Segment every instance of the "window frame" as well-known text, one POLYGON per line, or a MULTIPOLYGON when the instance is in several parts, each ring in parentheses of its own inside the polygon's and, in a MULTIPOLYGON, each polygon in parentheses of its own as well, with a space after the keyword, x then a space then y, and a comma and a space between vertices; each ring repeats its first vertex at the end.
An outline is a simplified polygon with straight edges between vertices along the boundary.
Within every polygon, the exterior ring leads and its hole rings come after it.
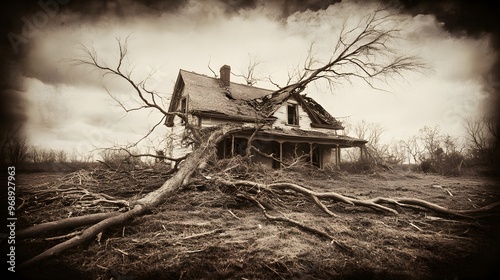
MULTIPOLYGON (((188 105, 187 97, 185 95, 183 98, 182 96, 180 107, 180 112, 186 115, 186 117, 187 117, 188 105)), ((186 124, 183 118, 181 118, 181 124, 184 125, 186 124)))
POLYGON ((287 125, 295 126, 299 126, 299 115, 298 104, 292 103, 287 103, 287 125), (292 120, 293 117, 293 121, 291 124, 290 120, 292 120), (293 108, 293 110, 290 109, 293 108), (293 112, 292 114, 290 113, 293 112))

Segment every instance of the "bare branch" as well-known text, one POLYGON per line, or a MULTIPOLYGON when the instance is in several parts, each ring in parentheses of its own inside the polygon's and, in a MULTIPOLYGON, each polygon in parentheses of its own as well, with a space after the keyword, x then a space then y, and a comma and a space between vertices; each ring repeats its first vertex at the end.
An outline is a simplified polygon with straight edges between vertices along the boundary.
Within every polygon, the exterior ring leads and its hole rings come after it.
POLYGON ((260 130, 261 129, 266 125, 264 124, 259 124, 255 129, 255 130, 249 138, 247 142, 247 145, 245 153, 245 157, 249 160, 251 159, 251 152, 253 145, 252 147, 252 142, 256 135, 260 130))
POLYGON ((247 85, 251 86, 255 85, 258 81, 262 80, 262 78, 256 76, 256 67, 260 65, 263 62, 258 61, 255 57, 253 58, 249 53, 249 63, 246 70, 242 71, 240 70, 241 74, 236 74, 238 73, 231 72, 231 74, 235 76, 244 78, 247 84, 247 85))
POLYGON ((112 68, 108 66, 104 63, 99 60, 96 52, 94 48, 89 48, 86 46, 82 46, 82 50, 84 53, 85 57, 83 58, 72 60, 75 65, 87 65, 99 70, 103 71, 105 75, 111 74, 120 77, 130 84, 136 93, 140 100, 144 103, 144 107, 155 109, 164 115, 170 114, 161 106, 159 106, 153 96, 149 98, 145 96, 149 92, 145 92, 142 83, 135 83, 131 78, 131 71, 128 73, 123 73, 121 69, 123 61, 126 57, 128 53, 127 43, 128 38, 123 42, 117 38, 119 50, 119 57, 116 68, 112 68))
POLYGON ((107 148, 104 150, 110 151, 114 151, 123 152, 127 154, 129 158, 133 158, 148 157, 160 159, 167 160, 175 162, 182 161, 186 159, 186 156, 184 156, 177 158, 168 157, 164 155, 153 154, 147 153, 134 153, 130 151, 130 147, 125 148, 121 147, 116 147, 118 148, 107 148))
POLYGON ((210 63, 211 59, 209 59, 207 66, 209 69, 213 74, 215 78, 218 78, 218 76, 216 72, 211 68, 210 63))
POLYGON ((293 84, 300 89, 312 82, 319 80, 326 80, 331 87, 340 78, 350 82, 352 78, 360 79, 373 88, 381 90, 375 86, 374 81, 385 81, 396 76, 403 76, 403 72, 420 70, 426 67, 419 57, 410 55, 398 54, 397 48, 398 28, 389 26, 392 16, 385 14, 382 9, 364 17, 358 26, 348 30, 346 21, 341 28, 341 32, 328 62, 322 64, 315 56, 313 43, 309 49, 309 56, 305 59, 303 70, 299 71, 289 72, 289 81, 294 77, 298 80, 293 84))

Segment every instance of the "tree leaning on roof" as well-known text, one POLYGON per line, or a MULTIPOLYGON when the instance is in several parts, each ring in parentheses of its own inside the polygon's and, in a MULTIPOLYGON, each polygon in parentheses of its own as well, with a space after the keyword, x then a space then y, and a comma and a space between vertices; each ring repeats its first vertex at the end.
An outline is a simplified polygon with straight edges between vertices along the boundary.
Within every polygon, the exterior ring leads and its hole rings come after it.
MULTIPOLYGON (((122 69, 123 63, 128 53, 127 41, 118 40, 119 58, 116 67, 110 67, 99 60, 95 50, 83 46, 85 58, 72 61, 77 65, 86 65, 101 71, 104 75, 111 74, 119 77, 130 85, 142 105, 135 108, 128 108, 110 94, 127 113, 136 110, 156 110, 162 114, 162 118, 144 138, 148 136, 156 127, 164 123, 166 117, 173 114, 183 119, 190 132, 191 139, 197 146, 186 158, 170 159, 176 162, 176 168, 182 160, 182 166, 174 170, 175 174, 159 188, 130 203, 129 210, 105 214, 96 214, 85 217, 71 218, 39 225, 18 231, 18 239, 30 237, 53 230, 73 228, 86 225, 91 225, 74 237, 50 248, 22 264, 22 268, 49 258, 93 238, 107 228, 138 217, 152 209, 176 193, 189 182, 200 165, 208 161, 215 153, 217 144, 227 135, 249 128, 244 128, 232 125, 224 125, 216 127, 201 129, 190 123, 186 115, 179 112, 167 112, 159 101, 161 98, 157 93, 146 88, 146 79, 138 83, 131 79, 131 72, 122 69)), ((387 26, 392 17, 383 10, 366 16, 361 24, 350 29, 344 25, 328 62, 323 64, 318 63, 310 51, 302 70, 296 72, 287 85, 275 91, 273 100, 276 104, 260 104, 266 106, 274 106, 287 99, 291 94, 301 93, 308 84, 323 79, 332 85, 339 79, 360 79, 373 86, 373 81, 401 74, 406 71, 420 70, 424 66, 416 56, 398 55, 391 42, 395 40, 398 30, 387 26)), ((326 200, 338 201, 350 205, 373 208, 391 214, 398 214, 396 210, 382 204, 396 205, 400 207, 423 207, 442 214, 464 217, 487 210, 498 205, 492 205, 485 208, 463 212, 451 210, 429 202, 413 198, 395 199, 381 197, 363 200, 350 198, 334 192, 319 193, 297 184, 279 183, 265 185, 257 182, 223 178, 213 178, 220 183, 232 187, 237 186, 241 187, 239 196, 255 203, 269 220, 286 222, 303 230, 315 233, 328 238, 339 247, 349 250, 348 246, 339 243, 326 233, 290 219, 270 216, 261 202, 250 193, 244 193, 245 187, 258 187, 266 191, 281 189, 291 190, 298 194, 312 198, 315 204, 331 216, 336 216, 322 201, 326 200)))

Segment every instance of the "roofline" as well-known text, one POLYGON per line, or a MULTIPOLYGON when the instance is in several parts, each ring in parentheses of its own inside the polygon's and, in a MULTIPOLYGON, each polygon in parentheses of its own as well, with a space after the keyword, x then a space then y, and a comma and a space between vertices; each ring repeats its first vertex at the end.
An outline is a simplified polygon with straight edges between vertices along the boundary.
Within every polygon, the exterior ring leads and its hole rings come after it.
MULTIPOLYGON (((264 91, 269 91, 269 93, 273 93, 274 91, 274 90, 263 88, 262 87, 250 86, 242 83, 238 83, 230 81, 230 86, 231 84, 235 84, 237 85, 251 88, 255 89, 266 90, 264 91)), ((213 77, 203 74, 197 73, 195 72, 182 69, 180 69, 179 72, 180 75, 182 73, 180 72, 185 72, 196 75, 201 76, 208 78, 214 79, 219 81, 221 79, 214 77, 213 77)))
MULTIPOLYGON (((177 110, 179 100, 182 95, 182 93, 184 85, 180 88, 180 82, 184 83, 182 76, 180 72, 182 70, 179 70, 179 71, 173 91, 171 100, 169 106, 168 112, 173 112, 177 110)), ((174 121, 175 115, 171 114, 166 116, 165 123, 167 127, 171 127, 174 125, 174 121)))

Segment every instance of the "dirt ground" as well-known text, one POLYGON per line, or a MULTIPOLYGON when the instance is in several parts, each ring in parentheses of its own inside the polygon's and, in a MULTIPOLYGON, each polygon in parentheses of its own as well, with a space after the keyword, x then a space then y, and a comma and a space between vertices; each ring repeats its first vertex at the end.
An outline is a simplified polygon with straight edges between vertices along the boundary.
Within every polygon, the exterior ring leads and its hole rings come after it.
MULTIPOLYGON (((367 208, 328 201, 323 202, 339 217, 331 217, 324 213, 309 199, 291 192, 283 192, 275 200, 262 194, 262 200, 267 202, 274 216, 283 215, 324 231, 351 248, 351 252, 345 251, 321 237, 287 224, 267 220, 255 204, 235 197, 233 189, 217 185, 206 173, 153 211, 122 226, 105 231, 93 241, 18 272, 27 279, 489 279, 496 274, 500 257, 499 212, 477 219, 460 219, 444 216, 422 209, 394 208, 401 214, 393 215, 367 208)), ((333 191, 356 198, 389 197, 412 197, 424 199, 452 209, 474 209, 500 200, 498 186, 495 181, 481 176, 447 177, 402 171, 359 174, 316 172, 284 172, 264 174, 255 179, 265 182, 286 181, 298 183, 318 191, 333 191)), ((63 196, 54 189, 84 186, 88 191, 99 192, 130 201, 158 187, 169 176, 141 171, 119 174, 102 171, 81 171, 69 174, 32 173, 18 175, 19 224, 21 228, 61 218, 98 212, 115 211, 116 207, 83 205, 78 199, 63 196)), ((58 232, 42 238, 18 241, 19 263, 68 238, 63 236, 71 232, 58 232)))

